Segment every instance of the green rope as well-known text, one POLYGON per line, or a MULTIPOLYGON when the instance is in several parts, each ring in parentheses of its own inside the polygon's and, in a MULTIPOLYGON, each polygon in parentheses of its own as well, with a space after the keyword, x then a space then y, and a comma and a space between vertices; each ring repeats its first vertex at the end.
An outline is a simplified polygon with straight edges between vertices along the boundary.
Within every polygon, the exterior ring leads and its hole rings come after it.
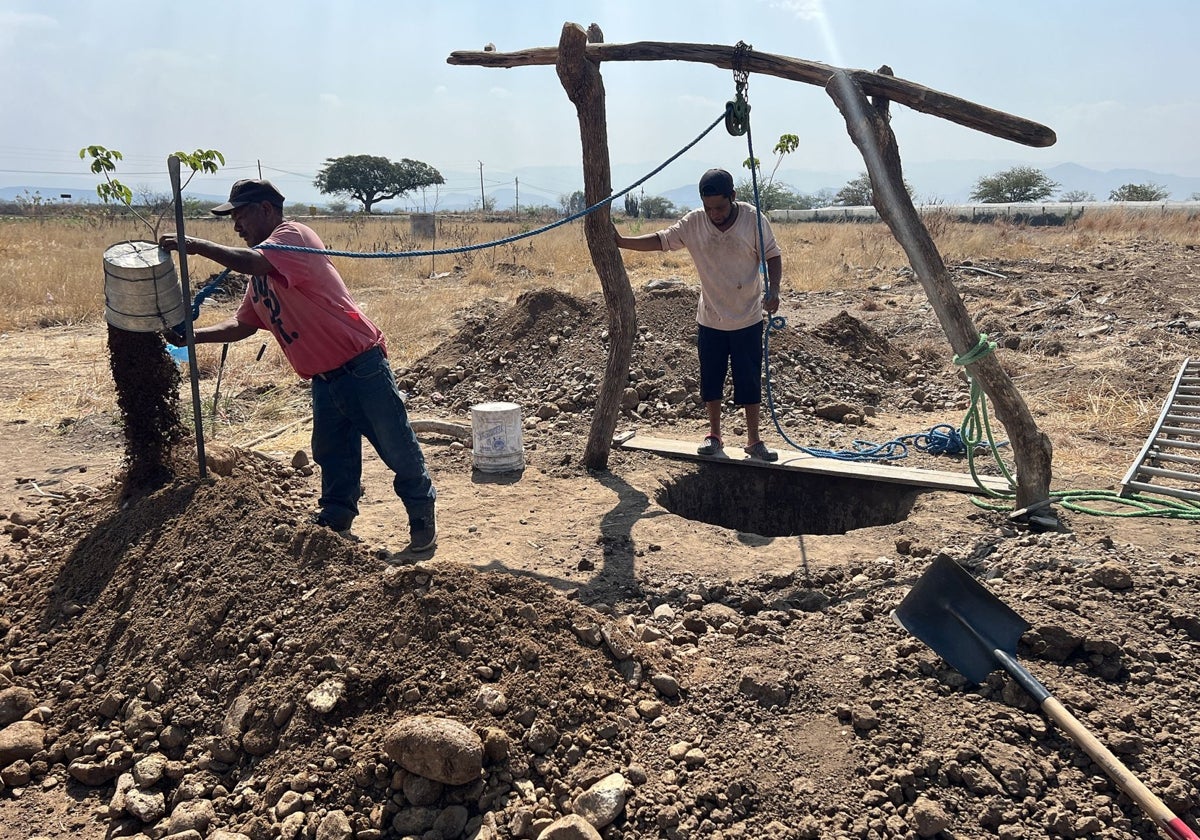
MULTIPOLYGON (((977 474, 974 458, 976 447, 981 447, 985 439, 995 462, 1011 488, 1016 488, 1016 482, 1000 456, 992 431, 988 415, 986 394, 967 366, 984 358, 996 348, 996 343, 988 340, 987 334, 981 334, 975 347, 963 354, 953 356, 953 363, 963 367, 970 384, 970 404, 961 426, 960 435, 966 447, 969 468, 975 485, 988 497, 1006 500, 1008 504, 993 503, 976 498, 971 499, 980 508, 997 512, 1012 510, 1013 491, 996 491, 984 485, 977 474)), ((1148 497, 1143 494, 1122 495, 1109 490, 1062 490, 1049 492, 1050 499, 1068 510, 1083 514, 1124 518, 1166 518, 1200 522, 1200 504, 1184 500, 1148 497), (1101 502, 1133 509, 1116 510, 1091 506, 1088 502, 1101 502)))
POLYGON ((992 431, 988 414, 986 394, 967 366, 979 361, 995 350, 997 343, 988 340, 987 334, 981 334, 975 347, 965 353, 953 355, 953 363, 964 368, 970 387, 969 407, 960 427, 960 435, 966 448, 969 468, 976 486, 987 496, 997 498, 1015 497, 1014 491, 997 491, 983 484, 978 476, 975 465, 975 452, 977 448, 982 448, 985 440, 995 462, 1010 488, 1016 488, 1016 481, 1000 456, 999 449, 992 431))

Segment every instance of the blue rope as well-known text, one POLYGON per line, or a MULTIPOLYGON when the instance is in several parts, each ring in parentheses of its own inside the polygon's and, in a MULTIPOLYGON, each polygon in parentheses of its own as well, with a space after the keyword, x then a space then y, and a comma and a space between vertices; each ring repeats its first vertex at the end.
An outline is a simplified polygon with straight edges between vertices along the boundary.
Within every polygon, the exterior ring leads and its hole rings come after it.
POLYGON ((200 309, 202 302, 212 295, 220 288, 222 283, 232 269, 226 269, 198 290, 193 299, 191 307, 191 319, 194 321, 199 319, 200 309))
POLYGON ((649 173, 619 192, 614 193, 590 206, 565 218, 530 231, 489 242, 453 248, 402 252, 359 252, 312 248, 271 243, 254 246, 261 250, 276 250, 355 258, 403 258, 445 255, 472 251, 504 245, 543 233, 576 220, 610 204, 614 200, 632 191, 660 172, 693 147, 726 118, 724 112, 693 140, 649 173))

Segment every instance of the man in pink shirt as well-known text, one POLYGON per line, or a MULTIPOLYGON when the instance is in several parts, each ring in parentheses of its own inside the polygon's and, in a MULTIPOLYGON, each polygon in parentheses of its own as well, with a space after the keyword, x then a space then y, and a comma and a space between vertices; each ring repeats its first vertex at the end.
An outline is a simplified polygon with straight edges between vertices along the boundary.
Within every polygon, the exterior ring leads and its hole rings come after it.
MULTIPOLYGON (((236 315, 218 324, 193 330, 196 343, 220 343, 241 340, 264 328, 272 333, 297 374, 312 381, 313 420, 312 455, 322 471, 322 490, 316 524, 346 533, 358 513, 362 466, 362 438, 367 438, 394 475, 393 488, 407 509, 410 531, 409 552, 432 552, 437 540, 435 507, 436 493, 389 364, 384 336, 353 300, 337 270, 325 254, 283 250, 270 246, 287 246, 325 250, 316 232, 301 223, 283 220, 284 198, 268 180, 241 180, 233 185, 229 201, 212 209, 213 214, 233 216, 234 230, 250 247, 235 248, 187 236, 187 251, 252 277, 236 315)), ((169 233, 159 240, 163 249, 178 250, 178 236, 169 233)), ((171 330, 165 335, 172 344, 183 344, 183 337, 171 330)))
POLYGON ((764 297, 758 229, 759 219, 754 205, 737 201, 732 175, 723 169, 711 169, 703 175, 698 185, 703 208, 692 211, 666 230, 628 238, 614 228, 616 243, 620 248, 641 251, 668 251, 686 248, 694 262, 702 286, 697 311, 701 397, 706 407, 710 431, 697 451, 704 455, 722 455, 721 402, 727 372, 732 369, 735 404, 744 407, 747 430, 746 453, 757 460, 774 461, 779 457, 762 442, 759 431, 761 395, 763 311, 772 314, 778 310, 782 265, 781 253, 768 222, 762 218, 763 252, 766 258, 768 287, 764 297))

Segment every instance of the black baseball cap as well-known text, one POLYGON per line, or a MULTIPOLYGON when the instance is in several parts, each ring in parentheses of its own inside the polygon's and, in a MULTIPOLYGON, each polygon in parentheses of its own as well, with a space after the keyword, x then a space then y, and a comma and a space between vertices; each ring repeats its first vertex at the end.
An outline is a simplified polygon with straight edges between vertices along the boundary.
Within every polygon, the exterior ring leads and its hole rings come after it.
POLYGON ((728 171, 721 169, 710 169, 704 173, 699 182, 699 193, 701 197, 712 196, 727 196, 734 193, 734 184, 732 175, 728 171))
POLYGON ((225 203, 212 208, 211 213, 218 215, 228 215, 236 208, 244 205, 267 201, 280 208, 284 205, 284 197, 268 180, 244 179, 236 182, 231 189, 229 200, 225 203))

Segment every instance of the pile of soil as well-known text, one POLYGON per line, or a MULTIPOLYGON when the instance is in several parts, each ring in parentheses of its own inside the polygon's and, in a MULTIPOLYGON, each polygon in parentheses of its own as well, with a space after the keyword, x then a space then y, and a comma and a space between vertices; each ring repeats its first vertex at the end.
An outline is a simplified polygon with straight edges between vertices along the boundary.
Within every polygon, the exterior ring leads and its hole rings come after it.
MULTIPOLYGON (((387 471, 369 463, 361 540, 352 541, 307 524, 316 484, 309 465, 213 445, 211 479, 202 482, 176 459, 172 479, 138 496, 122 495, 124 468, 86 486, 53 485, 37 471, 69 462, 68 444, 10 427, 0 455, 25 458, 6 492, 0 592, 0 838, 351 838, 648 838, 1154 838, 1158 830, 1002 671, 974 687, 888 616, 935 556, 957 561, 1030 622, 1018 657, 1154 791, 1195 828, 1200 810, 1200 545, 1195 522, 1091 517, 1063 511, 1061 531, 1039 534, 951 493, 922 493, 903 522, 830 536, 769 537, 674 517, 656 501, 681 476, 731 481, 700 466, 614 451, 610 472, 593 475, 578 466, 603 365, 608 326, 602 303, 545 289, 465 312, 460 330, 399 376, 412 395, 411 412, 454 418, 476 402, 511 398, 526 408, 529 465, 522 476, 478 476, 462 446, 430 439, 425 446, 439 491, 442 541, 434 560, 419 562, 388 550, 387 471)), ((1134 243, 1060 261, 988 266, 1007 279, 961 270, 957 277, 981 325, 987 320, 1032 394, 1065 378, 1087 384, 1108 349, 1142 361, 1123 383, 1151 403, 1161 399, 1181 356, 1200 351, 1192 248, 1134 243), (1075 366, 1050 373, 1043 360, 1062 357, 1075 366)), ((868 289, 784 295, 789 326, 772 337, 772 364, 784 425, 807 443, 837 442, 903 424, 915 429, 962 405, 967 387, 952 369, 911 276, 873 278, 868 289)), ((638 290, 639 335, 622 423, 691 438, 703 423, 694 377, 694 288, 656 282, 638 290)), ((1139 440, 1112 440, 1106 456, 1123 463, 1139 440)))

